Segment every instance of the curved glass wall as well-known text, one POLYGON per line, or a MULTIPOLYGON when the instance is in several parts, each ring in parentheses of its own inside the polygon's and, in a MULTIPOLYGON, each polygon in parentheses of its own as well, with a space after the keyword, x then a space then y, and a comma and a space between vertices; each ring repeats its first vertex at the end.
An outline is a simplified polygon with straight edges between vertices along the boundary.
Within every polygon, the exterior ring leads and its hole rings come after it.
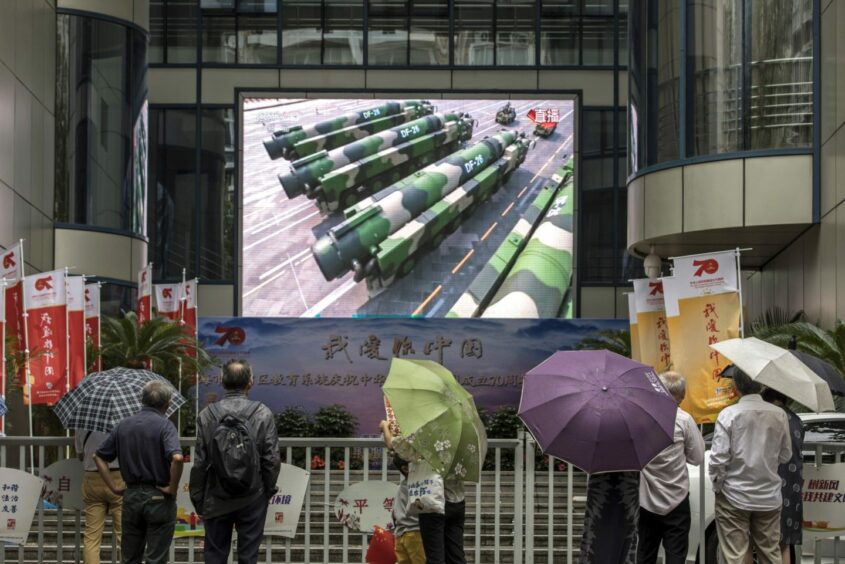
POLYGON ((688 0, 684 2, 658 0, 630 5, 629 96, 628 134, 629 138, 629 172, 634 173, 645 167, 682 159, 753 150, 786 149, 806 149, 812 146, 813 116, 813 68, 812 0, 785 2, 778 0, 688 0))
POLYGON ((75 15, 58 14, 56 117, 56 165, 55 216, 57 222, 90 226, 142 235, 146 233, 147 111, 146 61, 147 39, 142 32, 134 28, 94 18, 75 15))

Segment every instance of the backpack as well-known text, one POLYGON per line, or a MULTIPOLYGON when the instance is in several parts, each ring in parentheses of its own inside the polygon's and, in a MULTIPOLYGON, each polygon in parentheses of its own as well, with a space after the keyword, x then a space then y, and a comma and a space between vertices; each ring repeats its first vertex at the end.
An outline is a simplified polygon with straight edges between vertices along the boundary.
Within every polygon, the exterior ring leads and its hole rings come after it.
POLYGON ((260 466, 258 448, 249 423, 261 404, 256 401, 249 413, 227 413, 221 417, 215 408, 216 404, 210 405, 210 410, 216 421, 216 426, 213 430, 209 446, 211 465, 217 481, 225 492, 232 496, 240 496, 249 492, 257 482, 260 466))

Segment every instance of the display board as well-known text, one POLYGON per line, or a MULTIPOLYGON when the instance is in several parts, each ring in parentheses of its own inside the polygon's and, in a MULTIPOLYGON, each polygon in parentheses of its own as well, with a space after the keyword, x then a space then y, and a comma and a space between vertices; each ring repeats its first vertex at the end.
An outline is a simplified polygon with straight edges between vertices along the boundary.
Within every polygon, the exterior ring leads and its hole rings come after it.
POLYGON ((241 296, 244 316, 325 317, 396 316, 524 318, 570 317, 573 255, 574 174, 571 163, 574 150, 574 101, 555 99, 320 99, 263 98, 243 101, 242 257, 241 296))

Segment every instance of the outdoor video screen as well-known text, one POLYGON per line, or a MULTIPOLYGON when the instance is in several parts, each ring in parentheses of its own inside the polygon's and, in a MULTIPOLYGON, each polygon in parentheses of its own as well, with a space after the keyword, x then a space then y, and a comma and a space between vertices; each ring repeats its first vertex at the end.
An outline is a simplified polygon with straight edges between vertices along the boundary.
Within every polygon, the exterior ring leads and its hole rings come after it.
POLYGON ((246 99, 243 106, 242 307, 243 316, 304 317, 444 317, 535 318, 572 317, 574 174, 574 101, 562 100, 475 99, 471 100, 397 98, 383 99, 292 99, 263 97, 246 99))

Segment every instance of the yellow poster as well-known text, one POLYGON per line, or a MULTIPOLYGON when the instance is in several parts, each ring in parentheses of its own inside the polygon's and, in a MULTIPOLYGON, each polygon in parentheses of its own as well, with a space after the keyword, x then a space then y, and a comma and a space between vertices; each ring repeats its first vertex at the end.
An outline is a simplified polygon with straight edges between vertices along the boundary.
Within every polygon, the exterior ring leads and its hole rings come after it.
POLYGON ((641 361, 641 357, 638 332, 638 322, 636 308, 635 296, 632 293, 627 295, 628 299, 629 311, 630 341, 631 347, 631 358, 637 361, 641 361))
POLYGON ((672 364, 670 348, 670 340, 667 329, 665 309, 663 284, 661 280, 639 279, 633 281, 634 289, 634 306, 636 311, 637 325, 637 337, 639 349, 639 361, 654 368, 658 373, 669 369, 672 364))
POLYGON ((680 372, 686 379, 687 394, 682 406, 699 423, 713 422, 721 410, 735 401, 732 380, 720 378, 721 371, 731 362, 709 347, 712 344, 740 336, 741 306, 739 295, 735 251, 674 259, 674 277, 662 278, 668 326, 668 335, 672 345, 673 370, 680 372))

